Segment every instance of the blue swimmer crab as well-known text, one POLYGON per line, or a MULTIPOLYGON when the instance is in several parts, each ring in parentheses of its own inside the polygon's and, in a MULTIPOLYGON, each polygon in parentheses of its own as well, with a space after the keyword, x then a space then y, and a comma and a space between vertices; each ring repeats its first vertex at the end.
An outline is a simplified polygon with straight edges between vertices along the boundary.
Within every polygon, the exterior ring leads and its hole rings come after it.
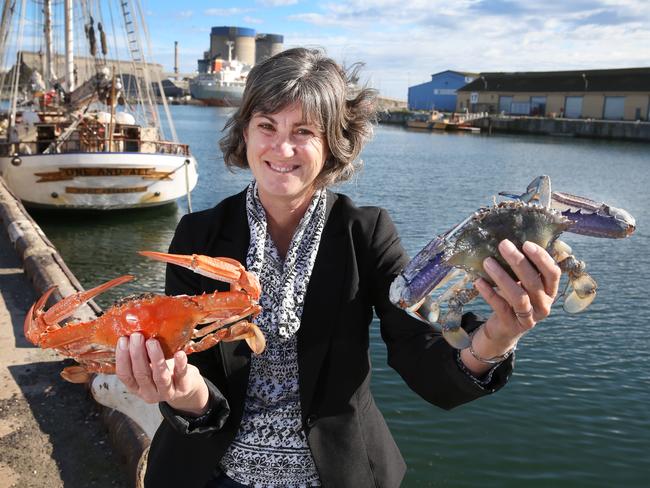
POLYGON ((510 267, 499 254, 497 248, 500 241, 507 238, 520 249, 527 240, 542 246, 550 253, 568 278, 565 289, 557 296, 563 298, 563 309, 570 313, 577 313, 588 307, 596 296, 597 283, 585 270, 585 263, 575 258, 570 247, 557 238, 564 232, 603 238, 622 238, 631 235, 635 229, 635 219, 626 211, 582 197, 558 192, 552 192, 550 178, 543 175, 534 179, 522 195, 503 191, 499 194, 510 199, 481 208, 459 224, 435 238, 413 258, 391 284, 389 297, 392 303, 440 331, 449 344, 458 349, 469 347, 471 339, 461 326, 463 306, 478 296, 478 291, 469 285, 479 277, 495 285, 483 268, 483 259, 493 256, 513 278, 517 279, 510 267), (459 280, 434 299, 432 292, 454 279, 459 280), (441 304, 446 304, 446 313, 441 313, 441 304))

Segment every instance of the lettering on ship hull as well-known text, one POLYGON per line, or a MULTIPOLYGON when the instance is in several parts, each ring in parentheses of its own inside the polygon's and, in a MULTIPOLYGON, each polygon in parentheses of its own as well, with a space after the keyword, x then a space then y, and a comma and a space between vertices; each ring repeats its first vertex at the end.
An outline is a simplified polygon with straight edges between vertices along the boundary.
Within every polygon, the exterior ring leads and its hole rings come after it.
POLYGON ((140 186, 142 187, 119 188, 101 188, 103 187, 96 188, 88 187, 90 188, 68 187, 65 188, 65 192, 71 194, 111 194, 134 193, 141 193, 147 191, 147 186, 140 186))
POLYGON ((57 171, 49 172, 33 173, 39 178, 36 183, 62 181, 71 180, 78 177, 94 177, 117 176, 140 176, 144 179, 149 179, 172 180, 171 176, 173 172, 156 171, 155 168, 125 168, 103 167, 75 167, 71 168, 61 168, 57 171))

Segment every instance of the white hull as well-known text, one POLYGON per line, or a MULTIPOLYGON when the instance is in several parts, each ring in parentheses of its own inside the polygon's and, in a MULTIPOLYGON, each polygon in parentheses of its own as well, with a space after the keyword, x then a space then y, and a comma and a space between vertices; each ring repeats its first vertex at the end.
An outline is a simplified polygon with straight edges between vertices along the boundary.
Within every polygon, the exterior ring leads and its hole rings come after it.
POLYGON ((197 178, 196 160, 191 156, 150 153, 75 153, 19 155, 20 165, 12 164, 12 157, 0 157, 0 172, 7 184, 26 206, 54 208, 105 210, 148 207, 166 204, 184 196, 196 186, 197 178))

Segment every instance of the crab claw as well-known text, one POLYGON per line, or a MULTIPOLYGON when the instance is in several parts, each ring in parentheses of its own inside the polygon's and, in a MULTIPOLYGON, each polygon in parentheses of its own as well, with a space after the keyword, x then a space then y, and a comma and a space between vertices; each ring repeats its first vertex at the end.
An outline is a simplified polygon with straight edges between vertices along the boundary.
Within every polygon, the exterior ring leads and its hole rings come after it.
MULTIPOLYGON (((24 333, 26 338, 34 344, 43 347, 52 347, 48 342, 51 338, 41 335, 50 327, 58 328, 57 323, 62 320, 71 316, 76 310, 76 309, 96 296, 111 288, 130 281, 135 277, 131 275, 123 275, 96 287, 86 291, 82 291, 66 297, 59 301, 44 312, 43 309, 51 294, 55 291, 56 287, 49 288, 30 309, 26 316, 24 324, 24 333)), ((66 334, 62 334, 58 337, 62 338, 66 334)))
POLYGON ((152 251, 139 251, 140 255, 159 261, 177 265, 189 269, 198 274, 217 280, 226 282, 231 284, 231 289, 244 290, 256 300, 258 300, 260 295, 260 286, 259 281, 256 275, 248 271, 237 261, 233 259, 224 257, 213 257, 195 254, 189 255, 172 254, 152 251))
POLYGON ((48 289, 30 308, 26 315, 24 323, 24 335, 30 342, 36 345, 39 344, 43 326, 38 319, 47 301, 51 295, 57 288, 53 286, 48 289))

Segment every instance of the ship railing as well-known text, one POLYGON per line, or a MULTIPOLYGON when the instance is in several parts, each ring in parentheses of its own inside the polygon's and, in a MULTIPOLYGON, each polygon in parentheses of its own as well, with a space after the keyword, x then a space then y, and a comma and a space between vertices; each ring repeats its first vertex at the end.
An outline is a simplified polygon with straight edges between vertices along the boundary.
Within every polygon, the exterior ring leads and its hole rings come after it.
MULTIPOLYGON (((119 137, 112 140, 112 147, 114 152, 136 152, 175 155, 190 156, 190 150, 188 144, 160 140, 146 141, 140 139, 119 137)), ((42 154, 51 144, 56 143, 59 139, 22 140, 17 142, 0 141, 0 156, 27 155, 33 155, 42 154)), ((74 152, 83 153, 99 153, 104 152, 106 142, 105 138, 84 138, 83 140, 75 139, 65 141, 59 144, 57 152, 49 154, 57 154, 74 152)))

